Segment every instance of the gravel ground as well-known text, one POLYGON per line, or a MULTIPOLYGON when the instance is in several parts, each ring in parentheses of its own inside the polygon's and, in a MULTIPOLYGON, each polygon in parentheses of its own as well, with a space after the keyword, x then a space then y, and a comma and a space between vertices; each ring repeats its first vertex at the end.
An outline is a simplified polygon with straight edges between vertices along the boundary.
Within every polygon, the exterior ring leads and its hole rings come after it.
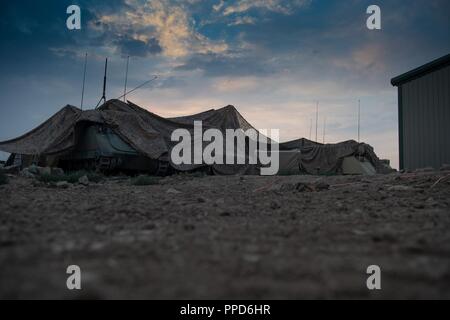
POLYGON ((0 186, 0 298, 129 299, 222 299, 381 298, 450 298, 450 172, 423 172, 368 177, 348 176, 325 177, 303 176, 269 177, 222 177, 218 176, 200 177, 181 175, 163 178, 158 185, 132 186, 129 179, 113 180, 87 186, 72 185, 65 190, 18 177, 11 178, 9 184, 0 186), (73 264, 79 265, 82 271, 82 291, 69 291, 66 287, 66 267, 73 264), (382 290, 369 291, 366 286, 366 268, 373 264, 381 266, 382 290))

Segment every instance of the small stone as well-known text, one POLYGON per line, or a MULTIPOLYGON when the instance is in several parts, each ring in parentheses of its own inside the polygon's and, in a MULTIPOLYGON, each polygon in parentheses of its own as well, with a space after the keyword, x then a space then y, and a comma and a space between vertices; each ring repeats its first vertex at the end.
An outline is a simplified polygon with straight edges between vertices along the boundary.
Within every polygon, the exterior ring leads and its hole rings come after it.
POLYGON ((335 204, 335 207, 338 209, 345 209, 345 207, 343 203, 339 201, 338 200, 335 204))
POLYGON ((108 230, 108 226, 99 224, 100 225, 96 225, 94 229, 95 229, 96 232, 103 233, 107 231, 108 230))
POLYGON ((260 256, 259 256, 255 254, 245 254, 243 257, 244 261, 251 263, 256 263, 260 261, 260 256))
POLYGON ((309 186, 304 183, 300 182, 295 185, 295 189, 299 192, 301 192, 310 191, 309 186))
POLYGON ((156 227, 156 225, 152 223, 149 223, 143 226, 144 231, 145 230, 154 230, 156 227))
POLYGON ((85 174, 84 176, 80 177, 78 181, 78 183, 82 185, 87 186, 89 185, 89 180, 87 176, 85 174))
POLYGON ((397 186, 392 186, 388 187, 387 191, 409 191, 413 190, 413 188, 408 186, 400 185, 395 185, 397 186))
POLYGON ((329 190, 330 185, 326 183, 322 182, 320 182, 314 185, 314 189, 317 191, 320 191, 329 190))
POLYGON ((352 233, 358 236, 363 236, 367 235, 367 232, 365 231, 360 230, 356 229, 354 229, 353 228, 352 233))
POLYGON ((440 169, 442 171, 450 171, 450 164, 443 164, 440 169))
POLYGON ((35 179, 32 181, 32 186, 35 187, 40 187, 44 185, 43 183, 35 179))
POLYGON ((424 168, 420 168, 415 170, 414 172, 418 173, 431 172, 435 171, 436 170, 432 167, 426 167, 424 168))
POLYGON ((295 187, 293 184, 289 183, 284 183, 280 186, 279 190, 284 192, 287 191, 292 191, 296 188, 295 187))
POLYGON ((198 197, 197 200, 197 202, 201 203, 205 203, 206 201, 206 199, 202 197, 198 197))
POLYGON ((92 251, 98 251, 103 249, 106 245, 105 243, 101 242, 94 242, 90 245, 89 249, 92 251))
POLYGON ((173 188, 169 188, 166 192, 168 194, 181 194, 181 192, 173 188))
POLYGON ((424 209, 425 207, 426 206, 422 203, 415 203, 413 206, 414 208, 419 209, 424 209))
POLYGON ((61 181, 56 183, 56 187, 63 189, 65 189, 69 188, 70 184, 66 181, 61 181))
POLYGON ((281 208, 280 204, 276 201, 272 201, 270 205, 271 209, 275 210, 281 208))

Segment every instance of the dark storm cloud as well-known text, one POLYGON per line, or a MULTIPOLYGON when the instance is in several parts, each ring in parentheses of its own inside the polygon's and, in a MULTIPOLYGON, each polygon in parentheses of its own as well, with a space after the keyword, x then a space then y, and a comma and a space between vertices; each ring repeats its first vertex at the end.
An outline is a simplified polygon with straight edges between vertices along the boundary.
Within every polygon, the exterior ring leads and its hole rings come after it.
POLYGON ((147 42, 127 37, 126 37, 113 41, 120 51, 122 55, 127 56, 146 57, 149 55, 158 54, 162 52, 162 49, 159 42, 156 38, 152 38, 147 42))
POLYGON ((226 55, 222 54, 206 53, 208 54, 197 54, 190 58, 182 65, 177 67, 176 69, 186 71, 198 70, 203 71, 206 76, 216 77, 221 76, 262 76, 274 72, 273 68, 269 64, 265 64, 263 60, 254 59, 254 57, 245 55, 237 54, 239 55, 229 54, 226 55))

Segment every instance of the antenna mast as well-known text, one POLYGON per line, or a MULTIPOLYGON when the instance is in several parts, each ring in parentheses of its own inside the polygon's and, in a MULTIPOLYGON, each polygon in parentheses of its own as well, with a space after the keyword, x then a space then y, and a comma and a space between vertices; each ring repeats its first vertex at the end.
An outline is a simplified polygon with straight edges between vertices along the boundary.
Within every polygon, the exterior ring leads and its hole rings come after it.
POLYGON ((360 143, 360 115, 361 107, 360 98, 358 101, 358 143, 360 143))
POLYGON ((105 67, 104 75, 103 88, 103 93, 101 98, 96 107, 96 109, 97 109, 101 102, 106 102, 106 86, 107 74, 108 58, 106 58, 105 67))
POLYGON ((82 87, 81 104, 81 110, 83 110, 84 97, 85 87, 86 74, 87 66, 87 61, 88 53, 86 53, 85 56, 84 70, 83 81, 82 87))
POLYGON ((124 102, 126 102, 127 86, 128 78, 129 64, 130 56, 127 57, 126 69, 125 80, 124 89, 124 93, 123 98, 124 102))
POLYGON ((312 118, 310 118, 310 125, 309 136, 309 140, 313 139, 312 138, 312 118))
POLYGON ((315 139, 316 143, 318 140, 318 124, 319 108, 319 103, 317 100, 316 109, 316 124, 315 139))
POLYGON ((325 144, 325 140, 326 126, 326 116, 324 117, 323 130, 323 144, 325 144))

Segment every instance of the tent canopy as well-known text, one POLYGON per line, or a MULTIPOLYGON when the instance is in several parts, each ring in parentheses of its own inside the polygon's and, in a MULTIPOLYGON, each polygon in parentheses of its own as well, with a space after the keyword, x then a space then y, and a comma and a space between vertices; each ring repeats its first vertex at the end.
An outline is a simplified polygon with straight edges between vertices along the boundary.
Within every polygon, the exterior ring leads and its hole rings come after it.
MULTIPOLYGON (((231 105, 217 110, 211 110, 190 116, 171 118, 163 118, 130 102, 126 103, 118 100, 110 100, 97 109, 83 111, 73 106, 66 106, 38 127, 20 137, 0 143, 0 150, 6 152, 27 155, 57 155, 69 151, 76 146, 76 133, 86 122, 102 124, 109 127, 127 143, 138 152, 152 159, 159 159, 162 155, 167 155, 177 142, 171 141, 172 132, 176 129, 183 128, 188 130, 194 138, 194 121, 202 120, 203 129, 216 128, 223 132, 227 129, 240 129, 244 131, 255 128, 231 105)), ((383 166, 370 146, 353 141, 324 145, 305 139, 300 139, 279 144, 281 151, 297 150, 301 152, 292 153, 297 159, 288 159, 287 163, 297 165, 302 172, 313 174, 319 173, 328 174, 337 173, 344 158, 356 154, 366 156, 379 173, 383 170, 383 166)), ((216 172, 225 174, 242 173, 254 173, 256 168, 248 165, 214 165, 213 168, 216 172)), ((179 170, 190 170, 202 165, 172 165, 179 170)))

